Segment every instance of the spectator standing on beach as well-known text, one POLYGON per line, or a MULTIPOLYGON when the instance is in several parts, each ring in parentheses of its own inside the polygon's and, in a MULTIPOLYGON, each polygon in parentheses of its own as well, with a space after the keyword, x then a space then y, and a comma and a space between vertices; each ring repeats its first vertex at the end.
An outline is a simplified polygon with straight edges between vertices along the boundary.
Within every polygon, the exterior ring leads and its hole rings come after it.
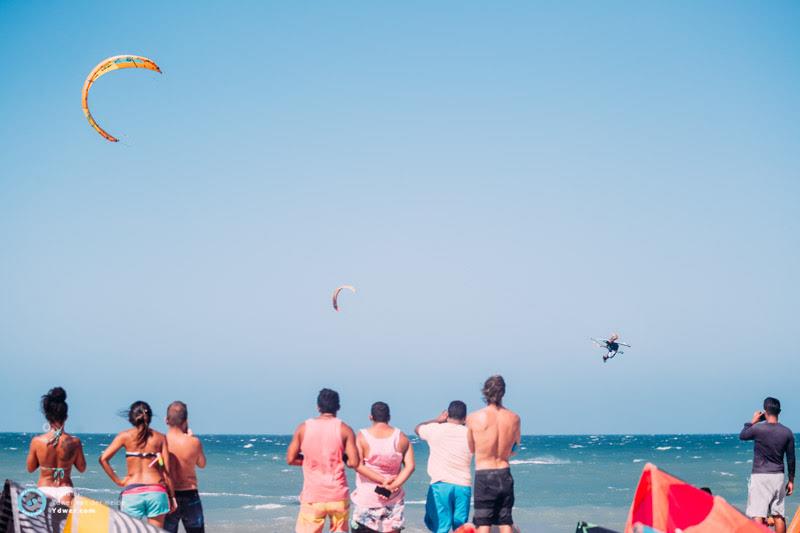
POLYGON ((166 418, 168 429, 166 435, 169 451, 169 468, 177 504, 177 509, 166 517, 164 529, 172 533, 177 533, 181 521, 187 533, 204 533, 204 517, 202 504, 199 495, 196 471, 196 467, 205 468, 206 460, 201 441, 190 432, 188 425, 188 410, 186 404, 180 401, 175 401, 168 406, 166 418))
POLYGON ((779 400, 768 396, 763 402, 763 411, 756 411, 751 421, 745 424, 740 434, 740 440, 754 440, 754 454, 752 470, 748 488, 746 515, 763 524, 767 524, 768 518, 773 518, 776 533, 786 532, 785 509, 785 495, 792 495, 795 472, 795 445, 793 431, 778 422, 781 406, 779 400), (788 483, 784 475, 784 456, 788 467, 788 483))
POLYGON ((355 435, 352 429, 336 417, 340 407, 339 393, 330 389, 322 389, 317 398, 318 417, 306 420, 297 427, 287 450, 287 464, 295 466, 302 466, 304 482, 300 498, 301 505, 295 529, 296 533, 321 533, 325 527, 326 519, 330 518, 330 532, 348 532, 349 501, 348 496, 349 490, 345 472, 345 462, 349 468, 356 468, 360 461, 355 435))
POLYGON ((470 506, 472 477, 471 470, 472 453, 467 442, 467 429, 465 425, 467 412, 467 408, 464 402, 456 400, 451 402, 447 410, 442 412, 437 418, 418 424, 414 430, 417 435, 429 445, 429 456, 427 469, 431 480, 426 499, 425 523, 429 530, 435 533, 447 533, 468 522, 470 506))
POLYGON ((474 503, 475 507, 473 522, 479 533, 489 533, 493 525, 499 526, 500 533, 512 533, 513 529, 514 481, 510 471, 509 458, 521 441, 520 416, 503 406, 502 402, 506 391, 506 385, 502 376, 496 375, 488 378, 483 386, 482 393, 487 406, 469 415, 467 419, 467 435, 469 448, 475 455, 474 503))
POLYGON ((38 468, 40 472, 37 488, 47 496, 60 503, 70 505, 74 497, 74 491, 71 473, 73 465, 81 473, 86 470, 86 462, 80 439, 65 432, 64 427, 68 413, 68 406, 66 402, 66 393, 62 387, 55 387, 41 398, 41 409, 48 423, 48 431, 31 439, 27 463, 27 472, 32 472, 38 468))
POLYGON ((137 401, 132 404, 127 412, 128 419, 133 427, 118 434, 102 454, 99 460, 102 467, 114 483, 123 488, 120 497, 120 510, 133 517, 147 520, 149 524, 163 528, 166 516, 170 512, 175 510, 176 506, 168 464, 169 451, 166 436, 150 428, 153 413, 148 403, 137 401), (120 478, 109 463, 121 448, 125 449, 127 476, 120 478))
POLYGON ((408 480, 415 468, 413 448, 407 436, 398 429, 390 425, 390 408, 385 402, 375 402, 371 407, 370 419, 372 423, 370 428, 362 429, 357 436, 357 443, 362 460, 357 469, 356 488, 352 495, 352 500, 355 505, 351 521, 354 533, 389 533, 401 531, 404 527, 404 495, 403 484, 408 480))

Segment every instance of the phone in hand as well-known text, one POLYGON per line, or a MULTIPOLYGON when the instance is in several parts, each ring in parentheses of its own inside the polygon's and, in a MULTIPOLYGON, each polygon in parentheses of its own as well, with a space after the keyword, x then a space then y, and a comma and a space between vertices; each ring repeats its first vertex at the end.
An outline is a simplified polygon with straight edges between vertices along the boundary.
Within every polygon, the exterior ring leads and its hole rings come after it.
POLYGON ((766 416, 764 412, 762 412, 758 420, 760 422, 762 422, 766 420, 766 416))
POLYGON ((380 495, 384 497, 389 498, 392 494, 390 490, 381 486, 376 486, 375 488, 375 492, 380 495))

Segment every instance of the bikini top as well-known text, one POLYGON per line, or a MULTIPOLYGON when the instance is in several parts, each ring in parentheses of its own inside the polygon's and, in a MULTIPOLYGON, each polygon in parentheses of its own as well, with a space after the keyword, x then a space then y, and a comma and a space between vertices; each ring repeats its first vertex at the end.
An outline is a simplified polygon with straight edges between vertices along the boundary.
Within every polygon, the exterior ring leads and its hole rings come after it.
MULTIPOLYGON (((51 470, 53 473, 53 481, 63 480, 65 476, 65 468, 61 467, 52 467, 48 466, 40 465, 40 469, 45 470, 51 470)), ((47 446, 57 447, 63 434, 63 426, 58 428, 54 431, 53 435, 47 442, 47 446)))
POLYGON ((126 457, 133 457, 149 459, 153 457, 153 461, 150 462, 148 466, 153 467, 157 463, 160 467, 164 467, 164 461, 162 456, 160 452, 126 452, 126 457))

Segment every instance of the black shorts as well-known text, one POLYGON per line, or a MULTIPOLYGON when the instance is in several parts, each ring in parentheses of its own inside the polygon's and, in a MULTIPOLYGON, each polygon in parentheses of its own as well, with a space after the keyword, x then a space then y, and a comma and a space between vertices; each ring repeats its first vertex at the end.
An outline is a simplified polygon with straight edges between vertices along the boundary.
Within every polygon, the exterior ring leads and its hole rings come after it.
POLYGON ((512 510, 515 502, 514 493, 514 481, 509 468, 502 469, 475 470, 474 502, 474 517, 473 522, 475 526, 504 525, 513 525, 512 510))
POLYGON ((204 533, 204 518, 202 504, 197 490, 175 491, 175 496, 177 503, 177 507, 176 511, 167 515, 164 527, 168 532, 177 533, 180 521, 183 525, 187 533, 204 533))

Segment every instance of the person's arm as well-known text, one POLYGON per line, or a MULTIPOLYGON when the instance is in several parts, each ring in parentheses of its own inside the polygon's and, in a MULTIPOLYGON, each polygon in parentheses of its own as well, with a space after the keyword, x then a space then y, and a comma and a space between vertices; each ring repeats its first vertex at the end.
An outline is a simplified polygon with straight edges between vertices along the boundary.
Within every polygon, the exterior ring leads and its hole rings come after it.
POLYGON ((403 468, 396 478, 386 488, 394 492, 400 489, 404 483, 408 480, 415 470, 415 461, 413 447, 406 435, 401 432, 399 444, 401 449, 404 449, 403 458, 403 468))
POLYGON ((439 416, 433 419, 420 423, 416 426, 414 430, 415 434, 421 438, 425 438, 420 434, 420 428, 423 426, 436 423, 440 424, 446 422, 448 417, 448 411, 444 410, 439 416))
POLYGON ((38 457, 36 453, 36 437, 34 437, 30 443, 29 451, 26 462, 27 471, 30 473, 34 472, 39 466, 38 457))
POLYGON ((81 439, 76 438, 77 443, 76 446, 77 447, 75 459, 74 464, 77 470, 82 473, 86 471, 86 461, 82 445, 81 439))
POLYGON ((171 477, 169 470, 169 457, 168 442, 164 434, 162 437, 161 453, 161 457, 163 461, 163 474, 162 476, 166 486, 169 498, 170 508, 170 512, 174 512, 177 508, 177 503, 171 477))
POLYGON ((303 436, 305 423, 303 422, 295 430, 292 440, 287 449, 287 464, 293 466, 302 466, 303 462, 303 457, 300 452, 303 436))
POLYGON ((342 423, 341 427, 344 440, 344 446, 347 459, 346 463, 349 468, 353 469, 357 469, 361 463, 361 455, 358 448, 355 434, 352 429, 346 424, 342 423))
POLYGON ((196 466, 202 469, 206 467, 207 461, 202 444, 199 438, 195 437, 196 439, 198 450, 197 458, 196 462, 196 466))
POLYGON ((788 470, 788 475, 789 479, 787 485, 787 494, 790 495, 793 493, 793 484, 795 476, 795 442, 794 435, 792 432, 789 443, 786 450, 786 454, 788 470))
POLYGON ((521 421, 519 416, 516 416, 514 427, 514 444, 512 445, 512 449, 511 456, 516 455, 518 447, 521 446, 521 421))
POLYGON ((475 452, 475 443, 471 423, 471 419, 472 418, 468 417, 467 422, 467 436, 468 446, 470 451, 474 456, 475 452))
POLYGON ((118 477, 118 476, 109 463, 110 459, 124 446, 124 437, 119 433, 112 442, 103 452, 99 459, 99 462, 105 472, 116 485, 123 487, 126 485, 125 480, 118 477))
POLYGON ((754 440, 757 430, 755 429, 756 425, 761 419, 763 412, 761 411, 756 411, 753 416, 753 417, 749 423, 745 423, 743 428, 741 431, 739 436, 740 440, 754 440))

